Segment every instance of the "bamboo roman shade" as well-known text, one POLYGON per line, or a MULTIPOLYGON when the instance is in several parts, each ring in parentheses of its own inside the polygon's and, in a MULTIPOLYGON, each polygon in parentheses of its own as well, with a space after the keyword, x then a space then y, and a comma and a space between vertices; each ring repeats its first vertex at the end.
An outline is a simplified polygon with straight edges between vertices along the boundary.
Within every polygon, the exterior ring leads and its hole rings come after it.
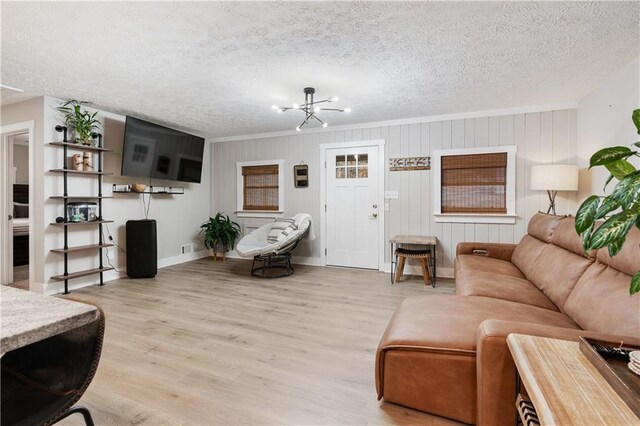
POLYGON ((441 213, 507 213, 506 200, 506 185, 507 153, 492 153, 488 154, 454 155, 442 157, 441 186, 442 190, 441 203, 441 213))
POLYGON ((268 210, 279 211, 279 165, 242 166, 242 172, 244 184, 243 195, 243 210, 268 210))

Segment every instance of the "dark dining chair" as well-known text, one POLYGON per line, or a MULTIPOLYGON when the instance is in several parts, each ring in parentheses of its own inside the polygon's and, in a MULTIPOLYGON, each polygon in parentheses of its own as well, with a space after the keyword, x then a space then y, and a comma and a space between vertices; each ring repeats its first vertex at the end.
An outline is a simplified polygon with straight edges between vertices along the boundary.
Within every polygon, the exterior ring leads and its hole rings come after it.
POLYGON ((66 332, 9 352, 0 359, 1 369, 1 425, 51 425, 74 413, 81 413, 87 425, 94 425, 90 412, 87 408, 74 405, 82 396, 91 382, 97 369, 101 353, 104 334, 105 319, 103 311, 98 307, 98 318, 93 322, 66 332))

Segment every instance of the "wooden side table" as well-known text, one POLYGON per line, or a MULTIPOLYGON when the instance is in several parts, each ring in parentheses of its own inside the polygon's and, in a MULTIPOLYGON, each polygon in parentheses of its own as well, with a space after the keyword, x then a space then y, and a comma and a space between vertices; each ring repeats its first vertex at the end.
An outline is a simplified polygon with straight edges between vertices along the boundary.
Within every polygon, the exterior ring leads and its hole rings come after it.
MULTIPOLYGON (((436 283, 436 254, 437 238, 433 236, 405 235, 397 235, 390 239, 391 249, 391 283, 393 284, 395 280, 395 274, 398 263, 398 257, 395 251, 398 245, 404 244, 411 245, 425 246, 425 250, 428 254, 426 264, 432 285, 435 289, 436 283)), ((403 263, 404 266, 404 259, 402 259, 403 263)), ((423 273, 425 272, 423 268, 423 273)))
MULTIPOLYGON (((516 365, 518 376, 516 394, 519 399, 522 393, 520 388, 522 383, 528 395, 524 400, 530 400, 530 405, 540 425, 640 425, 640 420, 611 387, 604 378, 581 352, 577 342, 511 333, 507 338, 507 343, 516 365)), ((531 424, 531 413, 526 420, 523 411, 519 410, 524 425, 531 424)))

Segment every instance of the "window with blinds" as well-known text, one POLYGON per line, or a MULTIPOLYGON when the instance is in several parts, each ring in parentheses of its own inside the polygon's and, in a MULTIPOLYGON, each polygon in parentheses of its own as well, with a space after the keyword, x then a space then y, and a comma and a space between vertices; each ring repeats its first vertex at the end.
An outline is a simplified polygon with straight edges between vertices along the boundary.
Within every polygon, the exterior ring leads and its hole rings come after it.
POLYGON ((507 213, 507 201, 506 197, 507 189, 507 152, 497 153, 441 156, 441 213, 507 213))
POLYGON ((254 210, 279 211, 279 164, 268 165, 242 166, 243 186, 243 210, 251 211, 254 210))

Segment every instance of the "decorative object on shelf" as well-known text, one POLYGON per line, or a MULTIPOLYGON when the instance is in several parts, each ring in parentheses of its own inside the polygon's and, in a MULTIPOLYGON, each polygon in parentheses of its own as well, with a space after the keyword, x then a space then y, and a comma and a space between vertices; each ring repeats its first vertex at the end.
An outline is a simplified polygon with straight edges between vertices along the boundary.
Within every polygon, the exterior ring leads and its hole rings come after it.
POLYGON ((424 170, 430 170, 431 168, 430 161, 431 163, 431 157, 404 157, 402 158, 390 158, 389 163, 389 171, 401 171, 424 170))
POLYGON ((81 154, 74 154, 71 158, 71 165, 70 169, 73 170, 80 171, 84 171, 83 160, 83 158, 81 154))
POLYGON ((91 152, 87 151, 83 151, 83 170, 86 171, 93 171, 92 158, 92 156, 91 152))
POLYGON ((132 192, 143 193, 147 187, 145 184, 132 184, 131 187, 132 192))
POLYGON ((93 202, 68 202, 67 205, 67 217, 69 222, 92 222, 98 220, 97 211, 97 204, 93 202))
POLYGON ((303 89, 305 96, 305 102, 300 105, 295 103, 290 107, 273 105, 272 108, 273 109, 280 113, 293 109, 303 111, 306 117, 302 123, 295 129, 300 132, 302 129, 312 118, 319 122, 323 127, 327 127, 328 123, 322 120, 316 116, 316 113, 323 111, 346 112, 351 112, 351 108, 322 108, 318 106, 319 104, 336 102, 340 99, 337 96, 335 97, 318 101, 314 101, 315 88, 311 87, 307 87, 303 89))
POLYGON ((235 241, 240 234, 240 224, 230 220, 229 216, 222 212, 218 212, 215 217, 211 218, 200 226, 201 230, 200 232, 204 234, 204 244, 206 248, 212 252, 214 262, 217 258, 217 253, 223 253, 223 262, 225 259, 225 253, 234 248, 235 241))
POLYGON ((532 166, 531 171, 530 190, 546 190, 549 198, 549 206, 547 212, 556 215, 555 203, 555 199, 558 191, 578 191, 578 180, 579 170, 577 165, 562 165, 554 164, 552 165, 540 165, 532 166))
POLYGON ((55 223, 64 223, 64 217, 60 216, 58 216, 55 221, 57 222, 55 223))
MULTIPOLYGON (((86 110, 83 106, 87 102, 74 100, 69 100, 56 109, 64 114, 65 125, 75 132, 75 142, 85 145, 96 146, 95 131, 100 128, 100 123, 96 118, 98 111, 91 113, 86 110)), ((56 126, 56 130, 59 131, 58 126, 56 126)), ((64 139, 66 142, 66 134, 64 139)))
MULTIPOLYGON (((585 251, 608 247, 609 255, 613 257, 620 251, 628 234, 634 226, 640 228, 640 172, 627 159, 631 157, 640 157, 638 150, 640 142, 636 142, 631 145, 634 149, 624 146, 609 147, 597 151, 590 159, 590 167, 603 166, 611 173, 605 184, 605 190, 608 183, 614 178, 619 180, 612 193, 605 197, 594 195, 587 198, 579 208, 576 214, 575 229, 582 238, 585 251), (594 230, 596 222, 605 219, 601 226, 594 230)), ((629 290, 631 295, 640 292, 640 270, 632 277, 629 290)), ((632 121, 640 135, 640 109, 635 109, 632 114, 632 121)))
POLYGON ((302 164, 294 166, 294 186, 297 188, 308 188, 309 184, 308 165, 304 164, 304 162, 300 162, 302 164))

